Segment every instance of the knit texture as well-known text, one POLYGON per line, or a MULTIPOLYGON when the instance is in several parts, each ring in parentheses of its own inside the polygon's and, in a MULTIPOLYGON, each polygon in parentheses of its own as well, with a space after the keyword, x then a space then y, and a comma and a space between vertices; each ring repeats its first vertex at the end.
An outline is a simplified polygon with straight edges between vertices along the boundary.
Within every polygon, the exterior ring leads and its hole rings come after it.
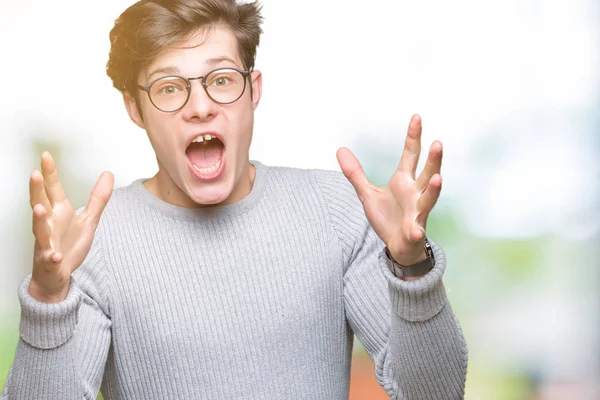
POLYGON ((1 399, 95 399, 100 388, 106 399, 347 399, 354 333, 375 362, 377 379, 392 399, 447 400, 463 398, 467 364, 467 347, 459 325, 448 302, 442 280, 446 262, 442 249, 433 241, 436 265, 426 276, 415 281, 400 281, 387 269, 382 243, 369 225, 353 187, 340 172, 267 166, 255 160, 256 176, 250 195, 231 205, 193 209, 171 205, 155 197, 143 185, 143 178, 114 191, 100 221, 92 247, 84 263, 74 272, 68 297, 59 304, 42 304, 28 295, 29 276, 23 280, 18 291, 21 308, 20 341, 1 399))

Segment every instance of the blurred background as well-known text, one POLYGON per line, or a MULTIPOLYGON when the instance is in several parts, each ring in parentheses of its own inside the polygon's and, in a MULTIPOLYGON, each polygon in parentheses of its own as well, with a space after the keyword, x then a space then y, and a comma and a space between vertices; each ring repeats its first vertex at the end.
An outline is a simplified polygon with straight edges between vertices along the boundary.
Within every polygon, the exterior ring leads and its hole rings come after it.
MULTIPOLYGON (((418 112, 424 120, 423 151, 437 138, 444 143, 443 191, 428 224, 428 235, 442 245, 447 254, 446 288, 469 345, 467 400, 501 400, 600 399, 600 164, 600 56, 600 3, 596 0, 502 0, 412 1, 372 0, 368 2, 264 0, 265 23, 256 65, 264 74, 263 98, 257 112, 251 157, 266 164, 339 170, 335 157, 336 149, 346 145, 356 153, 373 182, 385 185, 398 163, 410 115, 418 112)), ((31 212, 28 202, 28 177, 44 149, 53 152, 68 195, 75 206, 84 205, 97 176, 106 169, 114 173, 117 187, 156 173, 156 162, 145 133, 129 121, 121 99, 105 73, 111 24, 133 0, 0 1, 0 110, 0 251, 3 256, 0 284, 0 389, 3 385, 18 341, 19 308, 16 294, 19 281, 30 272, 32 251, 31 212)), ((387 398, 374 379, 372 363, 357 342, 350 393, 353 400, 387 398)))

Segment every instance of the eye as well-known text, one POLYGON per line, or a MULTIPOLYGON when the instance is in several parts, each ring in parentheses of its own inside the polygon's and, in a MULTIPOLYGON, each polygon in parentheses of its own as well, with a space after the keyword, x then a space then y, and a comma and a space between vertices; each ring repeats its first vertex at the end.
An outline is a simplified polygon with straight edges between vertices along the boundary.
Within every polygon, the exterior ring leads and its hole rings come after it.
POLYGON ((228 77, 224 76, 220 76, 220 77, 215 78, 212 83, 213 86, 225 86, 229 84, 230 83, 230 79, 228 77))
POLYGON ((161 87, 160 87, 158 92, 162 95, 170 95, 175 94, 181 91, 181 88, 178 87, 174 85, 170 84, 171 85, 165 85, 161 87))

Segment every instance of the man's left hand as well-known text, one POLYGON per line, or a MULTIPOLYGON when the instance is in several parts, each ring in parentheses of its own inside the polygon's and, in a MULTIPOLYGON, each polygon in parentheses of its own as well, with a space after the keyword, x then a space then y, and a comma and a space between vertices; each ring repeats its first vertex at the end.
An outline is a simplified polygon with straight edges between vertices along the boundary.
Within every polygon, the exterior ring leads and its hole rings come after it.
POLYGON ((365 215, 373 229, 386 245, 395 261, 400 265, 408 266, 426 258, 424 247, 426 224, 428 216, 436 203, 441 191, 442 178, 440 174, 442 159, 442 143, 438 141, 432 142, 426 164, 419 177, 415 179, 416 170, 421 149, 421 139, 422 127, 420 115, 414 115, 410 122, 404 148, 399 165, 388 184, 382 187, 375 186, 368 180, 360 163, 348 148, 340 148, 337 153, 338 162, 344 174, 355 189, 365 211, 365 215))

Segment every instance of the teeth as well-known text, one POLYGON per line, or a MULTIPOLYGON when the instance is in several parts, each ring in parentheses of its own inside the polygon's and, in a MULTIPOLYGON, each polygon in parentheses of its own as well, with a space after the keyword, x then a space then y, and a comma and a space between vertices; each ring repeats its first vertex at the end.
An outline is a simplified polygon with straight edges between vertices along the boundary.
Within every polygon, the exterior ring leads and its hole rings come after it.
POLYGON ((210 140, 213 138, 217 138, 209 134, 205 134, 207 135, 201 135, 197 137, 192 142, 201 143, 205 140, 209 141, 210 140))
POLYGON ((218 160, 213 166, 206 168, 200 168, 195 165, 192 166, 196 169, 196 170, 202 174, 210 174, 216 171, 219 167, 221 163, 221 160, 218 160))

